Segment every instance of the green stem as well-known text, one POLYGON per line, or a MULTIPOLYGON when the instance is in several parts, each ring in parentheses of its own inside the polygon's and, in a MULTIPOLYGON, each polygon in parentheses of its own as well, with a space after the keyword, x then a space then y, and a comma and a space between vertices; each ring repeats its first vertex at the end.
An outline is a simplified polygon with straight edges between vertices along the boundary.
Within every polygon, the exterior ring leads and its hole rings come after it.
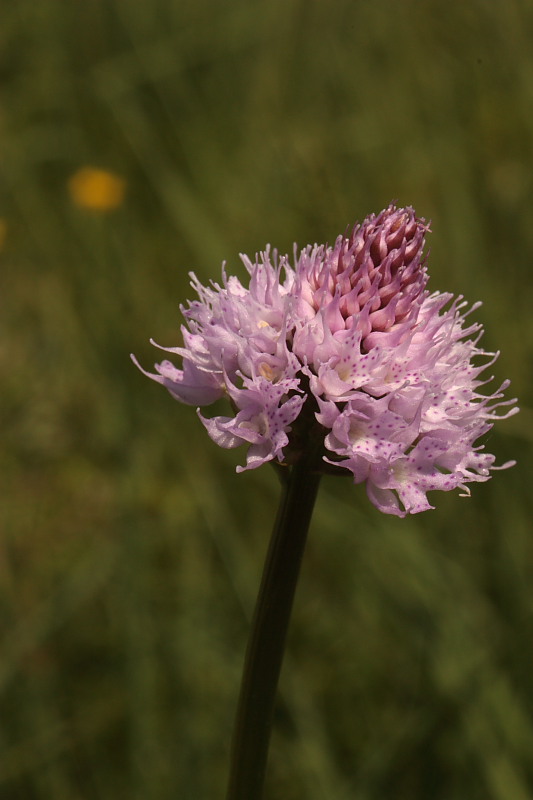
POLYGON ((261 584, 257 600, 245 662, 234 732, 229 782, 226 800, 260 800, 264 778, 278 680, 281 668, 285 642, 298 575, 321 475, 313 469, 312 458, 302 457, 288 472, 266 560, 261 584))

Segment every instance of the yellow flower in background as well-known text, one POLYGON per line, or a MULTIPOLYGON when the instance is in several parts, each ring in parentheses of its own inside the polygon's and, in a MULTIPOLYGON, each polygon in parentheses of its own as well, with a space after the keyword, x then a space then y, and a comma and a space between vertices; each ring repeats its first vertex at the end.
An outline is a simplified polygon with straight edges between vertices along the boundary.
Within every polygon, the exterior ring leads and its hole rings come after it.
POLYGON ((100 212, 112 211, 122 205, 125 196, 126 182, 123 178, 111 172, 101 169, 87 166, 79 169, 71 176, 68 182, 69 193, 74 204, 80 207, 100 212))

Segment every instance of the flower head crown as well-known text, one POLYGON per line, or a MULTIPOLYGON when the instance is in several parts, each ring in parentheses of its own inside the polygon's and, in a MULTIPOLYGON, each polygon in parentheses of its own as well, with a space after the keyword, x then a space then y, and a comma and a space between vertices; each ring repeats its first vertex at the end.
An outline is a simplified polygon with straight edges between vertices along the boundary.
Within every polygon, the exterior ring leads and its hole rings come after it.
POLYGON ((317 449, 317 470, 352 473, 355 483, 365 482, 369 499, 382 511, 400 516, 432 508, 426 492, 459 488, 468 495, 468 483, 488 480, 496 459, 475 442, 491 428, 494 420, 516 414, 515 400, 502 400, 508 380, 490 395, 480 394, 480 373, 496 360, 498 353, 487 353, 478 347, 483 328, 466 320, 471 311, 461 297, 427 290, 428 273, 423 252, 428 225, 410 208, 390 206, 377 215, 371 215, 331 246, 309 246, 294 255, 294 262, 267 247, 254 262, 241 256, 250 278, 248 287, 223 272, 222 285, 203 286, 192 272, 192 285, 200 298, 181 308, 185 321, 182 347, 161 348, 182 358, 181 369, 164 359, 149 377, 165 386, 178 401, 205 407, 225 395, 230 401, 232 415, 207 418, 197 411, 211 438, 222 447, 248 446, 245 470, 271 461, 290 465, 312 441, 317 449), (497 415, 497 407, 511 407, 497 415))

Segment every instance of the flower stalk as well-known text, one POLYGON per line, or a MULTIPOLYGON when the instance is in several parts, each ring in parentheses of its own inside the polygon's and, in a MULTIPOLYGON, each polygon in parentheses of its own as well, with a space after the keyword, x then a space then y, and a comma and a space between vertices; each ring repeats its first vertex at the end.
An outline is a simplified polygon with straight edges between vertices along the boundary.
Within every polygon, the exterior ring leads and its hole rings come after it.
POLYGON ((300 567, 320 480, 320 473, 316 467, 316 460, 312 452, 305 452, 296 464, 286 470, 286 479, 283 483, 283 491, 265 563, 262 580, 257 599, 245 661, 239 702, 235 722, 228 788, 226 800, 260 800, 263 785, 279 675, 282 663, 286 637, 300 567))

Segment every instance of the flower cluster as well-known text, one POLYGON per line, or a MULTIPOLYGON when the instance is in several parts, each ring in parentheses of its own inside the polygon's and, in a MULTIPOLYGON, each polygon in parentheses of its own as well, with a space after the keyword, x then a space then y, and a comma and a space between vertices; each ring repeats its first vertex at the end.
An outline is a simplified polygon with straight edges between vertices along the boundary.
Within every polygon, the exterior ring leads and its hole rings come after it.
POLYGON ((475 442, 492 427, 493 421, 516 413, 515 400, 502 400, 508 380, 489 396, 478 393, 486 382, 479 376, 498 356, 478 348, 482 327, 466 320, 471 311, 461 297, 426 290, 428 279, 424 246, 428 225, 410 208, 390 206, 379 214, 369 216, 348 235, 340 235, 333 246, 308 246, 291 260, 268 248, 254 261, 241 256, 250 278, 248 287, 223 272, 222 285, 203 286, 191 272, 192 285, 200 298, 181 308, 188 326, 182 326, 183 347, 161 348, 183 359, 181 369, 166 359, 156 366, 156 374, 144 373, 167 388, 178 401, 205 407, 223 396, 229 399, 233 413, 227 416, 200 417, 211 438, 224 448, 248 445, 246 465, 238 470, 258 467, 269 460, 291 464, 309 436, 321 436, 322 470, 350 470, 356 483, 365 482, 369 499, 382 511, 400 516, 432 508, 426 492, 459 488, 468 495, 467 483, 488 480, 496 459, 475 442), (511 407, 497 415, 497 407, 511 407))

